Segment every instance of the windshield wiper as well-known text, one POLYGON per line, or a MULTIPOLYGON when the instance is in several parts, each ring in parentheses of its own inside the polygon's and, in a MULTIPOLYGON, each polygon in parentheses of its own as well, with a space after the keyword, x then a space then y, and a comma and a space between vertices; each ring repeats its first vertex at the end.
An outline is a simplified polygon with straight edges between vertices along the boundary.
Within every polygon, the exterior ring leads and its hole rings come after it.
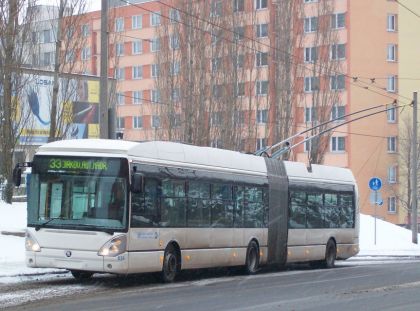
POLYGON ((54 220, 61 219, 63 219, 63 217, 55 217, 48 219, 48 220, 41 224, 39 224, 35 226, 35 230, 38 231, 42 228, 44 227, 49 223, 54 220))

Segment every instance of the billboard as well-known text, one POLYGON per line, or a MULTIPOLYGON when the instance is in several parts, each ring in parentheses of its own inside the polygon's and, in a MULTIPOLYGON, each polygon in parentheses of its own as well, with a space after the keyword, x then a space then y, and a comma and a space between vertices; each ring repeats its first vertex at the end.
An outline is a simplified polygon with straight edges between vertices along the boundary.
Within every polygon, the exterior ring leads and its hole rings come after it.
MULTIPOLYGON (((94 138, 99 138, 99 83, 98 79, 86 77, 68 78, 59 77, 59 88, 57 106, 57 129, 60 136, 69 139, 94 138)), ((19 98, 21 112, 18 113, 28 119, 23 126, 20 143, 37 145, 47 143, 49 135, 51 120, 51 108, 53 89, 53 75, 37 75, 27 74, 25 86, 19 98)))

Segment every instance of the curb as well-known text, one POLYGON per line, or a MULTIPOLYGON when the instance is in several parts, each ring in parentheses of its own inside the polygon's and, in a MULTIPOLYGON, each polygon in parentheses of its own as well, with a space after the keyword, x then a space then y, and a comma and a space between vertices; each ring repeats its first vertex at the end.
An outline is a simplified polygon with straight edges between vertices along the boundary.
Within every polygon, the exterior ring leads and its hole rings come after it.
POLYGON ((25 237, 26 233, 25 231, 0 231, 0 235, 5 235, 21 237, 25 237))

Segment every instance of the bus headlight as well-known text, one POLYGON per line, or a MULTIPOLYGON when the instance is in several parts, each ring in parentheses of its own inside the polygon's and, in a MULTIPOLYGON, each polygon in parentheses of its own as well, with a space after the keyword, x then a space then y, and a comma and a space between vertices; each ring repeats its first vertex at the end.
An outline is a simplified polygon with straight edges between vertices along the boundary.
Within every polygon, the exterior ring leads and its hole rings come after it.
POLYGON ((25 245, 26 251, 40 252, 41 249, 39 244, 33 236, 31 236, 27 231, 25 239, 25 245))
POLYGON ((103 256, 114 257, 119 255, 125 252, 126 250, 127 240, 125 235, 121 235, 114 238, 109 241, 102 246, 98 252, 98 255, 103 256))

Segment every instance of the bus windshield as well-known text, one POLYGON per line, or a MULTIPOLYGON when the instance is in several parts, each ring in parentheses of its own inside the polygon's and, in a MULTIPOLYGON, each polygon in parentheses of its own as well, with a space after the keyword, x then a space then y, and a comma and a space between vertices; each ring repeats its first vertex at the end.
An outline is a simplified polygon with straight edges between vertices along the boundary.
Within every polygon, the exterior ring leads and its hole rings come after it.
POLYGON ((107 158, 56 157, 48 156, 36 156, 34 159, 28 201, 28 226, 73 229, 103 231, 122 231, 127 229, 127 201, 128 196, 127 189, 128 163, 127 159, 107 158))

